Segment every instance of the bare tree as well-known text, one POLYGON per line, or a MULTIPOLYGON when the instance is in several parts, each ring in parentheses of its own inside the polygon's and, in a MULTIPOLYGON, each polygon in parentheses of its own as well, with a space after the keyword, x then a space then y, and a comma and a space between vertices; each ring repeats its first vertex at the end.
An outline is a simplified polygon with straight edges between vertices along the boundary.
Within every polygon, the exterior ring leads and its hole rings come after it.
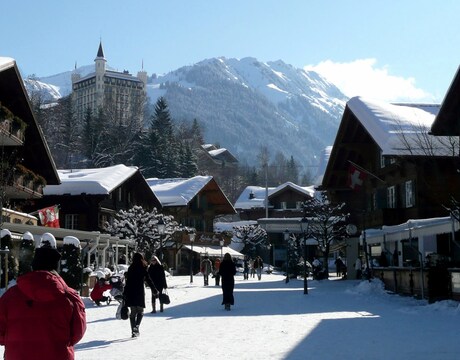
POLYGON ((265 249, 269 246, 268 241, 268 237, 266 231, 258 225, 254 224, 246 224, 248 225, 235 226, 233 234, 233 241, 238 242, 244 244, 243 252, 247 253, 253 256, 257 254, 260 249, 265 249))
POLYGON ((323 264, 328 275, 328 259, 331 245, 346 236, 346 221, 349 215, 342 212, 342 210, 346 203, 332 204, 329 200, 325 192, 321 192, 320 198, 315 197, 303 203, 305 214, 308 220, 308 228, 307 235, 310 239, 314 239, 317 243, 317 245, 323 256, 323 264))

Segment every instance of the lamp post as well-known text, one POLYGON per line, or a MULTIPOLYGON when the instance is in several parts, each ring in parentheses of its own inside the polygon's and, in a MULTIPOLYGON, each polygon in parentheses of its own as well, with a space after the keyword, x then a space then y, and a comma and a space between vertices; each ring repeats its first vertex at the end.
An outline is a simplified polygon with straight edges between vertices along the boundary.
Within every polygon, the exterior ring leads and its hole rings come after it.
POLYGON ((189 239, 191 244, 191 252, 190 269, 190 283, 193 283, 193 262, 194 258, 193 251, 193 245, 195 238, 195 233, 191 232, 187 235, 189 235, 189 239))
POLYGON ((290 234, 288 229, 287 228, 284 232, 284 239, 286 242, 286 277, 285 282, 288 283, 289 283, 289 240, 290 234))
POLYGON ((162 216, 158 221, 157 226, 158 231, 160 239, 160 260, 162 263, 163 259, 163 234, 164 236, 166 226, 164 220, 162 216))
POLYGON ((224 240, 222 240, 224 239, 220 240, 221 254, 221 260, 223 257, 223 252, 224 240))
POLYGON ((304 247, 303 257, 304 259, 304 288, 304 294, 308 294, 308 284, 307 277, 308 273, 307 268, 307 239, 309 227, 309 223, 307 218, 304 216, 301 220, 301 229, 303 233, 304 247))

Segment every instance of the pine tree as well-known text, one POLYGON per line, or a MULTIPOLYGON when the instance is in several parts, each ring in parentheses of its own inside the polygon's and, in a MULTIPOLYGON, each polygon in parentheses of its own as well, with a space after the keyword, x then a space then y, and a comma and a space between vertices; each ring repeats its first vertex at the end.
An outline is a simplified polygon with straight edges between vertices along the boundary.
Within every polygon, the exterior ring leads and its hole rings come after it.
POLYGON ((63 245, 61 253, 62 257, 60 263, 60 274, 68 286, 76 290, 80 290, 82 288, 83 268, 81 260, 81 251, 80 244, 79 240, 75 237, 71 236, 66 236, 63 240, 63 245))
POLYGON ((179 176, 179 165, 178 143, 174 135, 174 130, 171 117, 169 111, 166 101, 163 97, 160 97, 155 104, 154 114, 151 119, 148 131, 142 137, 141 145, 137 152, 139 155, 139 150, 143 150, 143 158, 139 163, 145 177, 157 177, 162 178, 175 177, 179 176))

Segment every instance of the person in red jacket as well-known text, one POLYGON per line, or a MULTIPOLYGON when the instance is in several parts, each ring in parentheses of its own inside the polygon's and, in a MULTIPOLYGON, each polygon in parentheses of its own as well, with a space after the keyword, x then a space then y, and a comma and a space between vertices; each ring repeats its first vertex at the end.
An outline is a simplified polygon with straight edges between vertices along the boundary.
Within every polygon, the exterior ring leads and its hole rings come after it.
POLYGON ((0 299, 0 345, 5 346, 4 359, 8 360, 49 359, 74 360, 74 345, 80 341, 86 330, 86 317, 84 304, 76 291, 68 287, 64 281, 57 273, 58 263, 61 256, 56 247, 56 241, 43 241, 45 233, 42 237, 42 246, 36 249, 32 265, 32 271, 18 277, 16 285, 8 289, 0 299))
POLYGON ((105 275, 102 271, 98 271, 97 274, 97 280, 90 295, 91 299, 95 302, 97 306, 100 306, 101 302, 107 302, 107 304, 110 304, 111 298, 110 296, 106 296, 105 297, 104 292, 112 289, 112 285, 107 281, 105 275))

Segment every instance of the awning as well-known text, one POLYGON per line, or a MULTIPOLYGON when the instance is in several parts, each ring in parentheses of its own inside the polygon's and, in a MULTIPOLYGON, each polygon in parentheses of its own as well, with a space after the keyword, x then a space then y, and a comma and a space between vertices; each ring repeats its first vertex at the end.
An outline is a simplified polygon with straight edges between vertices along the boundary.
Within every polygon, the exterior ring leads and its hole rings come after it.
MULTIPOLYGON (((235 250, 230 248, 230 247, 210 246, 193 245, 193 252, 199 253, 201 255, 207 255, 211 257, 221 257, 221 254, 229 253, 232 257, 244 258, 244 255, 235 250)), ((183 247, 188 248, 186 249, 192 250, 192 246, 190 245, 184 245, 183 247)))

